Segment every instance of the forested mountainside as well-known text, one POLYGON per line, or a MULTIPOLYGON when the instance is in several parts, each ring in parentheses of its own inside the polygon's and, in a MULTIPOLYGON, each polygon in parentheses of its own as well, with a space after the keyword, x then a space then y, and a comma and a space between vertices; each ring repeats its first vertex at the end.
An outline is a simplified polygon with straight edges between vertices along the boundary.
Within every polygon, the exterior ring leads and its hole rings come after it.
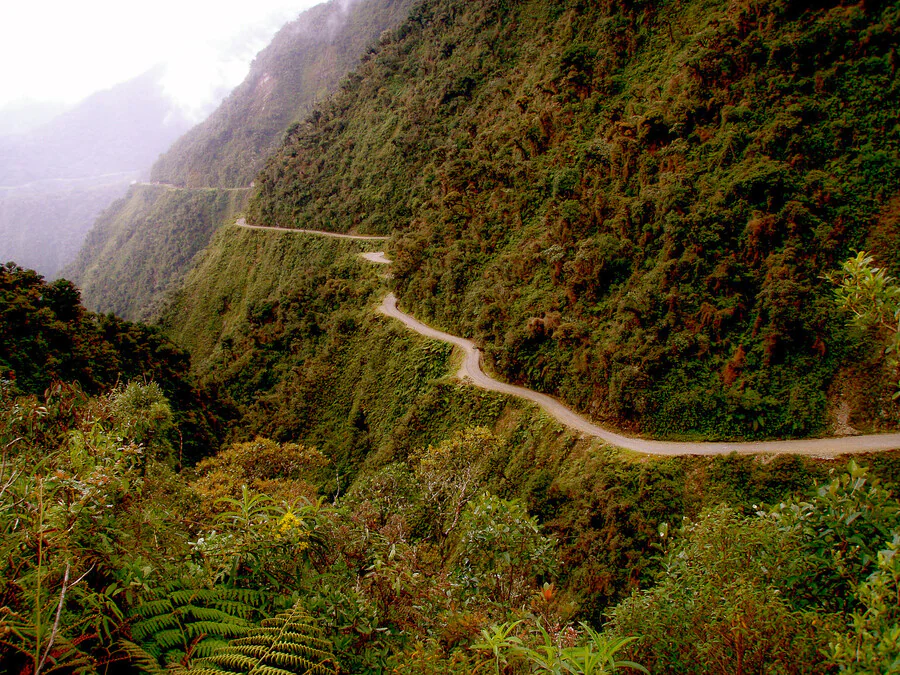
POLYGON ((280 143, 287 128, 339 82, 358 61, 364 50, 386 30, 401 22, 413 0, 333 0, 306 11, 277 34, 270 46, 258 55, 245 82, 236 89, 205 122, 192 129, 163 156, 151 171, 154 181, 175 184, 199 191, 192 195, 176 191, 154 191, 150 197, 145 186, 136 187, 98 220, 97 225, 73 264, 64 273, 82 288, 86 305, 99 311, 112 311, 131 319, 152 317, 167 288, 177 284, 195 254, 208 244, 213 230, 233 216, 233 210, 219 207, 233 203, 241 209, 240 194, 231 189, 249 185, 268 155, 280 143), (212 196, 208 188, 219 188, 228 193, 212 196), (208 212, 211 200, 216 202, 214 217, 208 212))
POLYGON ((311 8, 279 31, 269 46, 257 55, 247 78, 229 96, 208 119, 193 128, 173 145, 153 167, 152 180, 192 187, 247 187, 265 163, 266 158, 279 146, 284 132, 292 122, 302 119, 316 101, 330 94, 341 80, 358 62, 365 49, 385 30, 394 26, 406 17, 412 0, 331 0, 311 8))
POLYGON ((140 184, 130 187, 126 196, 115 202, 97 218, 75 260, 63 273, 81 286, 86 306, 131 319, 146 319, 170 288, 177 287, 196 253, 206 245, 216 228, 240 211, 245 201, 246 192, 218 189, 184 189, 165 186, 140 184))
MULTIPOLYGON (((835 597, 849 598, 824 563, 812 563, 826 513, 849 515, 876 475, 897 494, 897 452, 862 458, 872 473, 856 475, 861 493, 848 499, 840 482, 829 484, 835 463, 792 456, 639 458, 580 437, 540 414, 534 406, 455 381, 448 347, 424 339, 371 310, 385 292, 384 270, 357 255, 375 244, 228 226, 218 231, 164 314, 163 327, 194 356, 193 370, 204 387, 219 392, 237 412, 232 453, 253 477, 276 448, 249 442, 257 433, 278 443, 316 447, 329 461, 324 475, 313 472, 322 491, 350 510, 332 514, 341 528, 337 539, 326 540, 334 555, 304 582, 304 607, 316 607, 348 672, 375 673, 384 661, 402 673, 471 673, 481 662, 489 635, 502 630, 533 647, 533 621, 561 640, 568 615, 600 626, 614 616, 622 635, 643 636, 628 653, 657 672, 734 672, 735 659, 748 659, 757 672, 783 666, 786 672, 825 672, 835 664, 823 645, 842 619, 821 603, 822 588, 834 588, 835 597), (792 528, 784 516, 753 515, 761 506, 784 501, 783 513, 802 507, 814 541, 802 544, 779 539, 792 528), (666 563, 659 553, 670 525, 684 517, 691 518, 666 563), (777 579, 791 574, 777 549, 805 570, 790 589, 777 579), (744 626, 747 649, 730 647, 731 619, 744 626), (803 507, 793 501, 815 480, 825 486, 803 507), (366 570, 349 601, 345 593, 355 570, 366 570), (367 552, 358 551, 357 527, 366 529, 367 552), (692 599, 676 605, 664 599, 678 592, 692 599), (526 512, 540 528, 533 531, 521 518, 526 512), (512 607, 508 623, 490 624, 512 607), (735 612, 721 623, 711 617, 718 612, 735 612), (776 575, 760 570, 769 564, 779 566, 776 575), (808 573, 822 576, 811 588, 808 573)), ((546 672, 501 640, 503 673, 546 672)), ((896 499, 878 491, 868 493, 884 501, 860 508, 870 517, 895 522, 896 499)), ((232 464, 217 464, 221 476, 234 475, 232 464)))
POLYGON ((888 269, 898 269, 898 81, 896 75, 897 3, 704 2, 658 3, 523 2, 428 0, 354 72, 339 92, 296 126, 260 176, 249 219, 260 224, 391 234, 397 295, 417 316, 478 340, 496 370, 512 381, 555 394, 598 419, 660 435, 700 434, 710 437, 799 436, 825 432, 830 404, 853 406, 857 424, 879 427, 896 421, 876 350, 852 346, 823 276, 856 247, 866 247, 888 269))

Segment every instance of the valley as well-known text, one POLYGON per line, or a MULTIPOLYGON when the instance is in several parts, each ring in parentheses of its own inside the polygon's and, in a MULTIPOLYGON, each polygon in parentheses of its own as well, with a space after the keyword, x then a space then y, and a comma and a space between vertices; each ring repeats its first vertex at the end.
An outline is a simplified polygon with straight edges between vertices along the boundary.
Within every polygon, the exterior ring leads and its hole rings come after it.
POLYGON ((0 669, 15 675, 312 675, 883 674, 899 672, 900 654, 900 149, 897 3, 776 0, 594 3, 575 0, 332 0, 301 13, 257 56, 246 78, 209 117, 180 138, 96 220, 78 256, 55 282, 15 262, 0 266, 0 669))

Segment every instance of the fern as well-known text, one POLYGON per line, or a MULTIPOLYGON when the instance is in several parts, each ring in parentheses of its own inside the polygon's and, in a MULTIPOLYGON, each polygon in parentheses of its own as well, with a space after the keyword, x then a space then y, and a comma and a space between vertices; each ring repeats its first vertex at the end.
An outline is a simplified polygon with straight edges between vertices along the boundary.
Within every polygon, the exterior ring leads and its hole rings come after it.
POLYGON ((228 646, 218 650, 209 657, 196 660, 188 675, 299 675, 337 675, 338 667, 330 644, 312 618, 298 606, 271 619, 263 620, 260 626, 251 630, 248 636, 231 640, 228 646))
POLYGON ((164 675, 166 671, 164 668, 160 667, 156 657, 145 649, 140 645, 134 642, 126 640, 122 640, 117 644, 121 650, 134 667, 149 675, 164 675))
MULTIPOLYGON (((229 639, 247 635, 263 613, 260 608, 266 599, 262 593, 245 589, 234 589, 222 587, 189 589, 173 584, 135 607, 131 613, 133 622, 131 634, 138 646, 161 667, 184 665, 196 658, 206 658, 227 646, 229 639)), ((141 659, 134 664, 146 672, 152 672, 141 659)))

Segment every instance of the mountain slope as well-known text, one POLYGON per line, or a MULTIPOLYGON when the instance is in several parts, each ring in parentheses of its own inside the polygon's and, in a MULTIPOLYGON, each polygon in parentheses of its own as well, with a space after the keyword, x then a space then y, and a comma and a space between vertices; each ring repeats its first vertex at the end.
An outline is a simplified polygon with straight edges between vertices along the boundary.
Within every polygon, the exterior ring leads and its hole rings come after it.
POLYGON ((206 188, 229 189, 249 185, 268 153, 277 146, 289 125, 321 96, 335 88, 340 78, 357 62, 364 49, 386 29, 402 20, 413 0, 333 0, 306 11, 280 31, 269 46, 256 58, 246 79, 207 120, 190 131, 163 156, 152 170, 153 180, 187 186, 199 190, 191 199, 171 190, 156 194, 148 212, 146 188, 137 187, 105 214, 66 274, 82 287, 85 304, 99 311, 114 311, 127 318, 147 318, 153 314, 165 290, 180 279, 196 253, 208 243, 213 231, 241 208, 240 193, 227 192, 228 208, 220 209, 214 218, 194 220, 195 210, 181 211, 186 198, 198 205, 211 199, 206 188), (136 288, 134 279, 153 279, 152 286, 136 288), (173 258, 173 244, 178 240, 178 252, 173 258))
POLYGON ((264 170, 249 216, 257 224, 395 234, 393 257, 398 295, 416 315, 478 340, 496 369, 509 379, 561 397, 599 419, 661 435, 790 437, 825 431, 829 384, 837 374, 866 393, 870 408, 857 410, 857 421, 875 426, 897 423, 875 350, 848 335, 822 276, 853 248, 873 245, 876 258, 895 269, 900 259, 881 234, 897 229, 889 203, 900 191, 900 131, 895 118, 900 96, 892 37, 900 12, 892 3, 806 5, 772 0, 740 4, 706 1, 599 6, 576 1, 563 3, 433 0, 425 3, 351 76, 347 85, 292 132, 264 170))
POLYGON ((173 103, 164 93, 160 81, 161 70, 154 69, 138 77, 94 94, 44 125, 25 134, 0 137, 0 186, 17 186, 36 181, 85 178, 120 172, 138 172, 147 169, 164 149, 186 130, 188 123, 178 112, 173 103))

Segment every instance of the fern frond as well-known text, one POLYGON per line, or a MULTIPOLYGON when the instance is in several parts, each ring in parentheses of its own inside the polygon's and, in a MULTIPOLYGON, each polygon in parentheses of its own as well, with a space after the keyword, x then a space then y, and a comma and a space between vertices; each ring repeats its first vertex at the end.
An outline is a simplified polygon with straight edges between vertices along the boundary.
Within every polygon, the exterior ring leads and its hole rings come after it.
POLYGON ((258 591, 223 587, 203 588, 186 588, 174 582, 158 591, 134 608, 131 614, 136 620, 132 627, 132 635, 155 660, 159 666, 187 662, 188 650, 192 659, 205 659, 227 645, 226 639, 245 637, 254 626, 253 618, 259 616, 266 596, 258 591))
POLYGON ((183 645, 187 642, 184 631, 180 628, 175 628, 157 632, 154 634, 154 638, 157 643, 165 649, 170 649, 178 646, 183 645))
POLYGON ((143 618, 158 616, 175 610, 171 601, 167 598, 145 601, 135 607, 132 613, 143 618))
POLYGON ((207 675, 228 673, 234 675, 337 675, 338 669, 336 660, 330 649, 330 643, 323 636, 323 632, 297 604, 293 609, 279 614, 275 617, 263 620, 262 625, 251 630, 249 635, 231 640, 229 646, 218 650, 208 657, 196 662, 188 675, 207 675))
POLYGON ((118 647, 123 651, 133 667, 137 668, 142 672, 148 675, 166 675, 166 671, 159 664, 157 658, 158 654, 153 654, 143 647, 134 642, 122 639, 118 643, 118 647))
POLYGON ((208 657, 220 650, 229 646, 228 640, 212 637, 209 639, 203 640, 196 646, 192 652, 193 659, 203 659, 208 657))
POLYGON ((210 606, 226 614, 233 616, 237 616, 248 620, 259 613, 258 605, 238 600, 223 599, 212 602, 210 606))
POLYGON ((209 663, 224 667, 236 672, 248 672, 254 668, 259 662, 258 658, 238 652, 225 653, 224 650, 221 650, 204 661, 209 663))
POLYGON ((185 625, 184 632, 192 639, 203 635, 207 635, 228 638, 239 637, 248 633, 253 627, 245 623, 230 622, 224 621, 193 621, 185 625))
POLYGON ((173 613, 169 613, 156 616, 150 617, 143 621, 139 621, 134 624, 132 628, 132 636, 138 640, 142 640, 150 635, 154 635, 166 630, 177 628, 180 624, 178 617, 173 613))

